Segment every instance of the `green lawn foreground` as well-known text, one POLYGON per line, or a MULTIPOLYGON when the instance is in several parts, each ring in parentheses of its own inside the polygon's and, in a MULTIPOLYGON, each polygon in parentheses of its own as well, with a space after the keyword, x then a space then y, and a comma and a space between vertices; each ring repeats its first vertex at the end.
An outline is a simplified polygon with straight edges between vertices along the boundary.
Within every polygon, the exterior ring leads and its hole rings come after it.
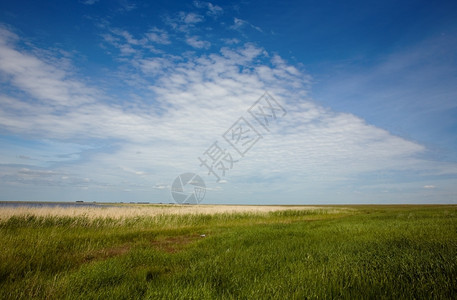
POLYGON ((260 214, 170 215, 124 219, 99 219, 60 217, 13 217, 0 223, 0 299, 28 299, 32 298, 61 299, 303 299, 357 299, 361 298, 428 299, 457 299, 457 206, 444 206, 353 206, 297 211, 283 211, 260 214))

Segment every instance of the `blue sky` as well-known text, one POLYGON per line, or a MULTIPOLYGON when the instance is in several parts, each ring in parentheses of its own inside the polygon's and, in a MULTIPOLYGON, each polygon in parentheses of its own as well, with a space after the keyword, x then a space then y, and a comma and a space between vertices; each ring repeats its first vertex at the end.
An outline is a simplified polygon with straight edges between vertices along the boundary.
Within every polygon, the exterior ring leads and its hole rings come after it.
MULTIPOLYGON (((453 1, 223 1, 109 1, 101 0, 61 1, 18 1, 0 2, 0 200, 30 201, 173 202, 169 188, 179 173, 194 172, 203 178, 207 187, 204 203, 256 204, 431 203, 457 203, 457 3, 453 1), (251 126, 251 135, 257 133, 260 138, 241 156, 224 137, 242 116, 251 126), (274 98, 269 101, 286 112, 269 119, 268 127, 264 127, 248 111, 260 99, 266 111, 265 90, 274 98), (219 146, 224 159, 215 162, 214 169, 221 176, 219 181, 200 161, 216 150, 219 146), (226 167, 225 174, 215 166, 226 167)), ((244 136, 242 141, 254 140, 244 136)))

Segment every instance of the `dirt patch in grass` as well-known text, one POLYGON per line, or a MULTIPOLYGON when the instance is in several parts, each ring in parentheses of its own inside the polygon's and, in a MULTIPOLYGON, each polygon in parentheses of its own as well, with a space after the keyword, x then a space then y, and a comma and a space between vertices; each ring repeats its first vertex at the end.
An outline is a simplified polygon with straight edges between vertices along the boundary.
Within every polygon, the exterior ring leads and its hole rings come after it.
POLYGON ((130 246, 128 244, 124 244, 119 246, 107 248, 95 251, 85 255, 83 259, 85 263, 93 261, 104 260, 109 258, 118 256, 126 254, 130 250, 130 246))

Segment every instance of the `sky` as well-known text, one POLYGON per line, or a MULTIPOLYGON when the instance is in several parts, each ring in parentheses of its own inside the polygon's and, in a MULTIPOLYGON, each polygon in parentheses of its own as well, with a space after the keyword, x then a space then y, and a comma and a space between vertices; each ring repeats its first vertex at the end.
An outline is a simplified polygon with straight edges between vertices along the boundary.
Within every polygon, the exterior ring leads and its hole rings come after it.
MULTIPOLYGON (((0 201, 73 201, 174 203, 170 186, 183 173, 199 174, 206 188, 203 204, 344 204, 457 203, 457 1, 143 1, 125 0, 32 1, 0 1, 0 201)), ((190 193, 194 188, 192 180, 182 191, 190 193)))

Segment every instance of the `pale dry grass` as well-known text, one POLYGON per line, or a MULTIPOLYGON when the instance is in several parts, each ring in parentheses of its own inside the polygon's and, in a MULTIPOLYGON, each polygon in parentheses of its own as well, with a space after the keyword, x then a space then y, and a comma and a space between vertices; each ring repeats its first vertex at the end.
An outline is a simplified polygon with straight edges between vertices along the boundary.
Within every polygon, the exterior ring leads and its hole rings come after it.
POLYGON ((79 207, 66 207, 62 206, 48 207, 31 207, 27 206, 9 207, 0 207, 0 220, 6 220, 13 216, 25 216, 30 215, 40 217, 54 216, 67 217, 87 217, 92 219, 99 218, 105 218, 122 219, 134 217, 169 215, 201 214, 242 213, 259 213, 259 214, 283 210, 303 210, 328 209, 330 213, 335 211, 335 208, 326 208, 315 206, 255 206, 233 205, 130 205, 108 206, 101 205, 96 207, 87 207, 83 206, 79 207))

